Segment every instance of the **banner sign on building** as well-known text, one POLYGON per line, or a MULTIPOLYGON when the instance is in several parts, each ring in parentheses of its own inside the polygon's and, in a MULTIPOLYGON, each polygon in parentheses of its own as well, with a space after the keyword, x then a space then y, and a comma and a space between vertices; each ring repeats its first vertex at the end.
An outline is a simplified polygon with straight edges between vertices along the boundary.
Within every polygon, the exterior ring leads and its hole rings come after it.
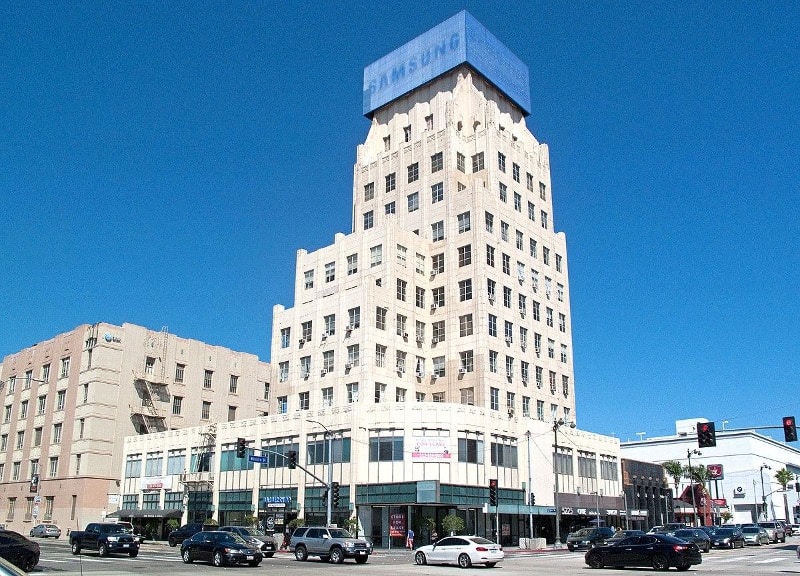
POLYGON ((709 480, 720 480, 724 479, 724 473, 722 464, 708 464, 707 468, 709 475, 709 480))
POLYGON ((145 491, 164 490, 172 490, 173 478, 172 476, 163 476, 161 477, 148 477, 140 479, 140 490, 145 491))
POLYGON ((391 513, 389 519, 389 532, 390 537, 406 537, 406 526, 405 515, 401 513, 391 513))
POLYGON ((449 443, 447 438, 414 438, 414 447, 411 454, 412 460, 419 461, 442 461, 447 462, 451 461, 452 454, 449 448, 449 443))

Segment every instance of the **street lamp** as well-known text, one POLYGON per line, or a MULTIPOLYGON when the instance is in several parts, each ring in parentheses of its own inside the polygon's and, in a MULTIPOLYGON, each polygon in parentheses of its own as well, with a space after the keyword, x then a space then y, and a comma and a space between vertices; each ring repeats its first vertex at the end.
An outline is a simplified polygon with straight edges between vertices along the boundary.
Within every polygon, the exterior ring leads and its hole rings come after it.
POLYGON ((600 523, 600 498, 603 494, 603 490, 601 489, 595 493, 596 495, 596 525, 599 529, 600 523))
MULTIPOLYGON (((558 419, 554 419, 552 428, 554 433, 554 449, 553 468, 555 480, 555 485, 554 500, 556 511, 556 515, 555 536, 554 547, 561 548, 560 531, 561 511, 559 503, 559 485, 557 461, 558 455, 558 432, 559 428, 567 424, 563 418, 558 419)), ((571 428, 575 428, 575 422, 568 423, 571 428)))
POLYGON ((333 434, 325 425, 318 421, 314 420, 307 420, 308 422, 320 425, 325 431, 324 435, 328 440, 328 462, 327 487, 327 495, 326 502, 327 506, 326 525, 330 527, 332 518, 332 502, 333 496, 332 492, 333 478, 333 452, 332 447, 333 434))
MULTIPOLYGON (((762 490, 762 507, 764 515, 764 520, 768 519, 764 484, 763 469, 772 470, 771 466, 770 466, 765 463, 760 466, 760 475, 762 490)), ((757 518, 758 516, 758 510, 757 512, 757 518)))
POLYGON ((693 512, 693 518, 692 525, 696 527, 697 511, 695 498, 694 483, 694 478, 692 474, 691 457, 693 455, 699 456, 703 453, 696 449, 687 449, 688 468, 689 472, 690 486, 692 496, 693 512))
POLYGON ((531 459, 532 461, 531 448, 531 431, 526 431, 527 447, 528 471, 528 499, 527 503, 529 508, 529 525, 530 537, 532 540, 534 536, 533 531, 533 511, 532 507, 533 503, 532 470, 531 459))

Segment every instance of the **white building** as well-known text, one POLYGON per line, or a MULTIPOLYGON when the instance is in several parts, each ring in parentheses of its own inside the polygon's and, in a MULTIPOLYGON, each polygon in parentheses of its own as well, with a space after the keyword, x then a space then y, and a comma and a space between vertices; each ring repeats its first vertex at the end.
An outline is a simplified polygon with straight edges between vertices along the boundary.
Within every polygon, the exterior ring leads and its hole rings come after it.
MULTIPOLYGON (((719 512, 728 511, 733 515, 732 522, 743 523, 767 519, 780 519, 794 521, 794 511, 798 504, 798 494, 795 490, 795 482, 790 483, 788 490, 784 492, 774 475, 784 468, 795 474, 800 474, 800 450, 751 430, 716 430, 716 447, 699 449, 695 425, 699 422, 708 422, 702 418, 676 421, 676 435, 625 442, 621 444, 622 457, 659 463, 674 460, 688 465, 690 456, 692 466, 704 465, 716 473, 721 472, 722 476, 710 481, 707 488, 719 512), (701 454, 693 454, 692 450, 698 450, 701 454)), ((666 477, 675 490, 675 497, 679 497, 690 481, 685 479, 676 486, 671 478, 666 477)))
POLYGON ((555 536, 554 451, 560 492, 594 494, 603 516, 620 514, 619 441, 553 423, 576 423, 566 244, 564 233, 556 232, 547 146, 537 141, 524 124, 530 105, 527 68, 467 12, 462 12, 366 68, 364 80, 364 114, 372 121, 365 142, 358 147, 354 172, 352 233, 336 235, 333 244, 313 252, 298 251, 294 307, 275 306, 272 333, 272 382, 269 417, 219 425, 213 441, 199 428, 126 439, 124 491, 132 507, 141 486, 141 461, 156 452, 185 464, 185 521, 214 516, 221 522, 242 522, 255 515, 278 530, 293 517, 325 522, 328 509, 321 498, 328 480, 327 429, 333 436, 333 480, 341 486, 332 520, 342 523, 352 516, 379 547, 430 517, 438 523, 451 510, 462 515, 470 532, 490 534, 497 528, 504 543, 529 534, 555 536), (235 458, 236 438, 244 436, 253 452, 267 461, 254 464, 235 458), (291 451, 312 475, 287 468, 284 456, 291 451), (490 480, 498 479, 500 506, 488 508, 490 480), (209 458, 189 457, 197 445, 208 447, 209 458), (528 506, 532 486, 537 505, 528 506))

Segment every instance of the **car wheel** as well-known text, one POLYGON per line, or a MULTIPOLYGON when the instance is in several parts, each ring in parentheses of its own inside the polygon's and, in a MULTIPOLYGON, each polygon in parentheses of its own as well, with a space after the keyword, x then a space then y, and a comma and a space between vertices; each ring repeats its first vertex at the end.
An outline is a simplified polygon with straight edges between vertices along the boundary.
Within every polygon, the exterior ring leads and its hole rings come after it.
POLYGON ((134 549, 136 550, 132 550, 129 552, 129 556, 132 558, 134 558, 138 556, 138 549, 134 549))
POLYGON ((32 529, 30 532, 30 537, 34 537, 34 533, 32 529))
POLYGON ((98 552, 101 557, 105 557, 108 556, 109 552, 106 544, 104 543, 100 543, 98 547, 98 552))
POLYGON ((213 565, 217 567, 221 567, 224 566, 225 562, 224 558, 221 552, 217 551, 213 554, 212 562, 213 560, 213 565))
POLYGON ((659 571, 664 571, 669 569, 669 565, 668 561, 666 557, 660 554, 653 556, 651 561, 654 570, 659 571))
POLYGON ((495 565, 496 567, 496 562, 488 562, 484 565, 488 568, 493 568, 495 565))
POLYGON ((29 572, 33 570, 37 563, 37 559, 32 555, 30 555, 23 559, 20 567, 24 572, 29 572))
POLYGON ((574 546, 570 545, 567 545, 568 551, 572 552, 575 549, 574 546))
POLYGON ((263 556, 266 558, 272 558, 274 555, 274 553, 265 553, 263 556))
POLYGON ((261 561, 255 560, 253 560, 248 563, 250 567, 255 567, 259 566, 260 562, 261 561))
POLYGON ((425 555, 422 551, 418 551, 415 555, 415 561, 417 565, 425 565, 427 564, 427 560, 425 555))
POLYGON ((77 555, 80 554, 81 549, 80 545, 76 542, 73 542, 71 546, 71 550, 73 555, 77 555))
POLYGON ((182 554, 183 563, 190 564, 193 562, 189 549, 185 549, 182 554))
POLYGON ((344 560, 344 554, 341 548, 335 547, 330 550, 330 560, 335 564, 341 564, 344 560))
POLYGON ((363 564, 367 562, 368 558, 367 556, 358 556, 355 558, 355 562, 358 564, 363 564))
POLYGON ((586 562, 590 568, 596 569, 600 569, 604 567, 604 562, 602 557, 600 553, 592 553, 587 556, 586 562))
POLYGON ((690 564, 681 564, 677 566, 677 570, 680 571, 686 571, 690 568, 690 564))
POLYGON ((472 563, 472 562, 468 554, 464 553, 463 553, 458 556, 458 563, 459 567, 463 568, 467 568, 471 567, 472 563))
POLYGON ((295 556, 298 561, 306 561, 308 558, 308 554, 305 546, 299 545, 295 549, 295 556))
POLYGON ((168 543, 170 547, 176 547, 177 543, 177 542, 174 538, 170 537, 169 539, 168 537, 168 543))

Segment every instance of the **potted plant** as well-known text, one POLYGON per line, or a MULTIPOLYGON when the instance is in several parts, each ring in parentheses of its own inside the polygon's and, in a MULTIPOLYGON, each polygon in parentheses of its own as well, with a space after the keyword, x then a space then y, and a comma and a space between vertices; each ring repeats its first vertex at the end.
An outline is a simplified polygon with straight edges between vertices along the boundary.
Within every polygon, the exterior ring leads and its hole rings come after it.
POLYGON ((211 530, 215 530, 219 527, 219 523, 214 518, 208 517, 203 523, 203 528, 201 528, 205 531, 211 530))
POLYGON ((446 516, 442 520, 443 530, 450 535, 454 535, 458 532, 464 529, 465 525, 464 521, 461 517, 456 514, 451 512, 446 516))

